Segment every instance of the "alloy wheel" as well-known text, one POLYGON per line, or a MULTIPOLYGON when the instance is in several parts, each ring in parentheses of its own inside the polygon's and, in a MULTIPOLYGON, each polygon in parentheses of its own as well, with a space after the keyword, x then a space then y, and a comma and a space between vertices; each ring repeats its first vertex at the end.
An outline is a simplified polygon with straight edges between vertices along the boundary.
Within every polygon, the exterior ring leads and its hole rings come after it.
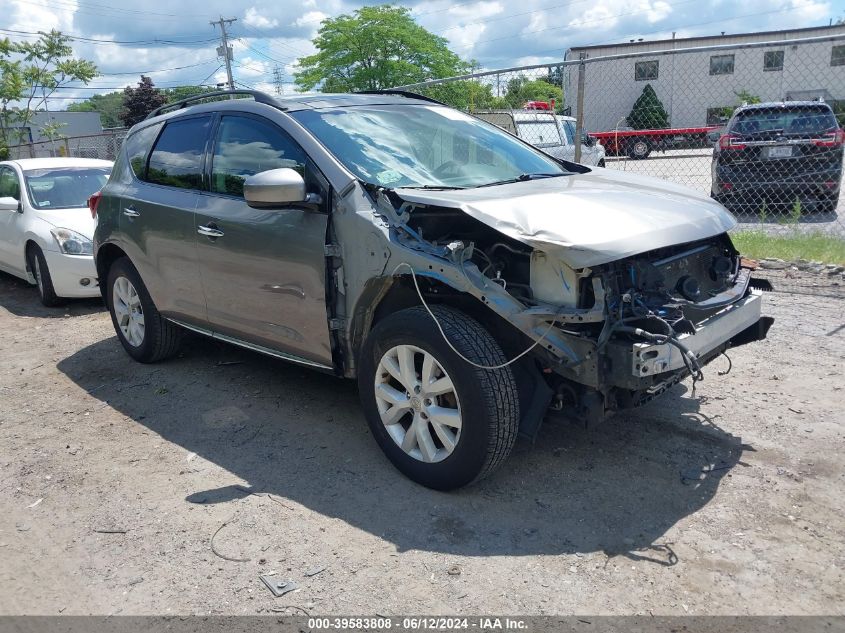
POLYGON ((409 456, 426 463, 434 463, 442 461, 451 455, 461 439, 462 416, 456 388, 446 371, 431 353, 411 345, 398 345, 385 353, 378 364, 375 379, 375 398, 381 420, 387 432, 396 444, 409 456))
POLYGON ((113 290, 113 309, 118 326, 126 341, 134 347, 138 347, 144 342, 145 327, 143 310, 138 293, 131 281, 125 277, 121 276, 115 279, 113 290))

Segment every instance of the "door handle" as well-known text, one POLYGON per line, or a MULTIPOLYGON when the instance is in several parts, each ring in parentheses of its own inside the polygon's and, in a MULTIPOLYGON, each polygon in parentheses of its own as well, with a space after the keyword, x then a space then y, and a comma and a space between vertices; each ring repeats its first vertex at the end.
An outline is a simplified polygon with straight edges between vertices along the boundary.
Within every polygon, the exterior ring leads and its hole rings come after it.
POLYGON ((210 238, 218 238, 224 236, 224 232, 218 229, 216 225, 212 223, 204 226, 198 226, 197 232, 198 234, 206 236, 210 238))
POLYGON ((123 213, 125 216, 130 217, 139 217, 140 213, 135 209, 134 205, 131 205, 131 206, 124 208, 123 213))

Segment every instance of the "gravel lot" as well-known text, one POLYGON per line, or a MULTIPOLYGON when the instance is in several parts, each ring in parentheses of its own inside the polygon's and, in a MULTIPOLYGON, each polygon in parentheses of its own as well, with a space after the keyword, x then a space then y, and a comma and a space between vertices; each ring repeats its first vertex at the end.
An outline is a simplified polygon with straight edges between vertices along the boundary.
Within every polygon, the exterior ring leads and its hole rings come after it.
POLYGON ((543 425, 534 447, 520 440, 506 467, 486 482, 452 494, 435 493, 408 482, 390 466, 368 434, 353 384, 201 338, 189 338, 179 359, 157 365, 137 365, 125 355, 99 302, 75 302, 55 311, 39 307, 35 289, 0 273, 0 614, 254 614, 296 606, 314 614, 497 613, 520 614, 845 614, 845 418, 842 405, 845 346, 844 300, 824 295, 839 288, 821 282, 815 295, 769 293, 766 311, 778 319, 766 342, 732 351, 733 372, 723 377, 724 358, 709 366, 695 398, 683 384, 652 404, 589 431, 560 421, 543 425), (297 591, 275 599, 258 578, 271 571, 300 585, 297 591))
MULTIPOLYGON (((653 152, 647 160, 632 160, 626 157, 607 157, 607 167, 655 177, 686 186, 709 195, 711 188, 711 167, 712 149, 695 149, 691 150, 671 150, 664 152, 653 152)), ((798 226, 799 230, 808 231, 819 231, 845 237, 845 222, 842 217, 845 213, 845 187, 840 192, 838 212, 833 214, 809 213, 803 216, 798 226)), ((737 230, 748 228, 758 229, 762 226, 772 232, 783 232, 786 227, 778 222, 783 222, 788 215, 788 209, 773 209, 769 210, 772 217, 762 225, 758 214, 738 214, 739 226, 737 230)))

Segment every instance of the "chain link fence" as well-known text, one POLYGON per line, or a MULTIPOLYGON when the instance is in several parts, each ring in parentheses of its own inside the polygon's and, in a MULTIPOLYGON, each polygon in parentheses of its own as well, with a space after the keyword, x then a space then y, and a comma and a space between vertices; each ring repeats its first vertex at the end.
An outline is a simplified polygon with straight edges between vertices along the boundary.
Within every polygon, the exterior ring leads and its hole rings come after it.
POLYGON ((822 37, 593 56, 581 51, 578 58, 550 64, 505 68, 399 87, 438 100, 492 122, 557 157, 653 177, 680 184, 717 199, 737 215, 738 229, 755 237, 795 237, 797 250, 807 249, 807 259, 814 259, 818 246, 813 240, 845 240, 845 208, 841 186, 845 114, 845 34, 822 37))
POLYGON ((108 131, 101 134, 70 137, 64 137, 25 144, 9 146, 9 159, 18 159, 48 157, 62 157, 60 156, 114 160, 128 130, 121 129, 108 131))

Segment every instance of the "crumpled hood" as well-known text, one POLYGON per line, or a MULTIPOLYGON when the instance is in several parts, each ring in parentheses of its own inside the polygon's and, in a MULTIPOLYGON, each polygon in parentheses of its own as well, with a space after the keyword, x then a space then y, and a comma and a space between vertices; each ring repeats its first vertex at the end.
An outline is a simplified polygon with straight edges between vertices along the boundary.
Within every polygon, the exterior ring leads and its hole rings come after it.
POLYGON ((472 189, 437 191, 406 188, 397 189, 396 193, 407 202, 458 208, 472 217, 514 239, 558 257, 572 268, 591 267, 655 249, 702 239, 723 233, 736 226, 736 220, 724 207, 707 197, 682 186, 653 178, 607 169, 594 169, 587 173, 472 189))

